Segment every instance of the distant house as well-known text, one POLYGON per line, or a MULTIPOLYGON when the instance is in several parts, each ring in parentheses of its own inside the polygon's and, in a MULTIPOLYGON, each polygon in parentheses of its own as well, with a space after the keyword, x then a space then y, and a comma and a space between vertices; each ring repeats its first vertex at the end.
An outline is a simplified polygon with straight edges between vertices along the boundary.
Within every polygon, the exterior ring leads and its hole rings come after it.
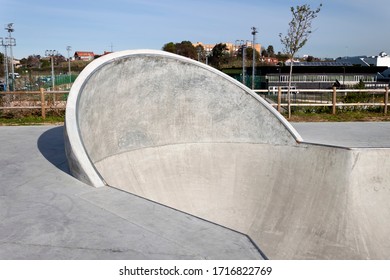
POLYGON ((94 59, 95 55, 93 52, 77 51, 76 51, 74 55, 75 60, 90 61, 94 59))
MULTIPOLYGON (((227 52, 229 52, 235 54, 240 50, 241 45, 239 44, 235 44, 227 42, 226 42, 222 44, 225 44, 227 48, 227 52)), ((205 51, 210 51, 211 53, 212 49, 217 45, 215 44, 204 44, 201 42, 191 44, 195 47, 200 46, 202 46, 205 51)), ((257 44, 254 45, 256 51, 260 53, 261 53, 261 45, 257 43, 257 44)), ((246 43, 247 48, 248 47, 252 47, 252 42, 248 41, 246 43)))
POLYGON ((263 59, 263 63, 264 61, 267 64, 272 65, 276 65, 280 62, 279 61, 277 58, 273 57, 264 57, 263 59))
POLYGON ((364 66, 390 67, 390 57, 387 53, 383 52, 382 52, 377 56, 365 56, 345 57, 340 57, 336 59, 336 62, 347 62, 353 65, 364 66))
MULTIPOLYGON (((350 88, 357 84, 361 81, 365 83, 366 88, 381 88, 387 86, 386 76, 383 74, 387 67, 381 67, 375 66, 369 67, 355 66, 346 62, 300 62, 294 63, 294 68, 291 81, 293 86, 297 89, 328 89, 334 86, 344 88, 350 88)), ((289 81, 289 66, 283 66, 277 67, 266 67, 257 70, 257 73, 261 73, 265 76, 264 80, 268 83, 263 85, 263 87, 274 88, 281 86, 287 86, 289 81)), ((247 70, 248 75, 251 75, 250 69, 247 70)))

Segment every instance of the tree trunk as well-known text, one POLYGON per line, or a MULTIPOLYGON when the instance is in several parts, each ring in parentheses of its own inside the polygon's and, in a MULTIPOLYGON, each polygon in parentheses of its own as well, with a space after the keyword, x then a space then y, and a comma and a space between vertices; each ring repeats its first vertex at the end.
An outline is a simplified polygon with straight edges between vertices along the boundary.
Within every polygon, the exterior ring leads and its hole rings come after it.
POLYGON ((288 85, 288 90, 287 94, 288 102, 288 119, 292 118, 291 117, 291 83, 292 77, 293 61, 293 57, 291 57, 290 68, 289 78, 288 85))

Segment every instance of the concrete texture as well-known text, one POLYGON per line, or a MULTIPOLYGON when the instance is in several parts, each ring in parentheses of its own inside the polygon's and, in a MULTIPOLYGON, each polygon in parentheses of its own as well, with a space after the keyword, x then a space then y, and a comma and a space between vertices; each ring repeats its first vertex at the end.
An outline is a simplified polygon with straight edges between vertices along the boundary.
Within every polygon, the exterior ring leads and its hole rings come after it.
POLYGON ((353 148, 390 148, 390 122, 333 122, 319 124, 317 123, 294 123, 292 124, 299 132, 306 142, 342 147, 353 148))
POLYGON ((247 236, 189 215, 116 189, 107 187, 94 188, 83 183, 69 175, 64 148, 63 127, 0 127, 0 259, 262 259, 261 254, 247 236))
POLYGON ((68 102, 66 122, 66 147, 72 173, 81 180, 97 187, 109 185, 160 203, 249 235, 270 259, 390 259, 389 227, 385 221, 390 217, 390 210, 386 202, 390 197, 390 149, 357 149, 334 147, 304 140, 288 122, 263 100, 250 90, 216 70, 194 61, 170 54, 153 51, 128 51, 107 56, 90 64, 72 87, 68 102))
POLYGON ((156 51, 141 50, 120 52, 105 56, 88 65, 75 82, 69 95, 66 114, 67 138, 70 144, 66 147, 72 172, 80 179, 95 186, 105 185, 104 176, 96 171, 96 163, 114 155, 145 148, 179 144, 196 143, 251 143, 294 144, 300 137, 293 127, 267 103, 237 81, 208 66, 186 58, 168 53, 156 51), (272 137, 275 133, 280 135, 276 138, 272 137), (111 111, 106 108, 116 108, 111 111))

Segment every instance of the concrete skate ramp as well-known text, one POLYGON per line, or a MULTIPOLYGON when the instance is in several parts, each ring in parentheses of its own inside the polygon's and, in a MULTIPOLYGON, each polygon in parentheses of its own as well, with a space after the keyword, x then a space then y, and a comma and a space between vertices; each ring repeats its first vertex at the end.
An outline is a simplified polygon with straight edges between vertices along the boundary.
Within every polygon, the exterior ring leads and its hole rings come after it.
POLYGON ((95 60, 81 73, 72 88, 68 100, 66 115, 66 150, 71 171, 74 176, 95 187, 109 185, 194 215, 249 235, 270 259, 377 259, 390 258, 389 226, 390 210, 388 203, 390 196, 390 152, 384 149, 345 149, 302 143, 302 139, 290 124, 270 106, 249 89, 213 68, 186 58, 159 51, 140 50, 114 53, 95 60))

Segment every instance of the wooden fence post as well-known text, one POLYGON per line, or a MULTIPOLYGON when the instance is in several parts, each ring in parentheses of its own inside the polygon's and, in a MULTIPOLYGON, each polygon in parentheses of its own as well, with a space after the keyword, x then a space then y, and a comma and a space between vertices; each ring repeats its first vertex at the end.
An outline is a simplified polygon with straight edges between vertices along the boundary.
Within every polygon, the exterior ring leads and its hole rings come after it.
POLYGON ((385 90, 384 105, 384 115, 387 115, 387 110, 388 100, 389 86, 386 86, 385 90))
POLYGON ((279 85, 278 89, 277 104, 277 109, 280 114, 281 110, 281 88, 279 85))
POLYGON ((42 88, 40 88, 41 105, 41 115, 44 120, 46 117, 45 106, 46 108, 45 103, 45 98, 44 89, 42 88))
POLYGON ((336 113, 336 87, 333 87, 332 98, 332 114, 335 115, 336 113))

